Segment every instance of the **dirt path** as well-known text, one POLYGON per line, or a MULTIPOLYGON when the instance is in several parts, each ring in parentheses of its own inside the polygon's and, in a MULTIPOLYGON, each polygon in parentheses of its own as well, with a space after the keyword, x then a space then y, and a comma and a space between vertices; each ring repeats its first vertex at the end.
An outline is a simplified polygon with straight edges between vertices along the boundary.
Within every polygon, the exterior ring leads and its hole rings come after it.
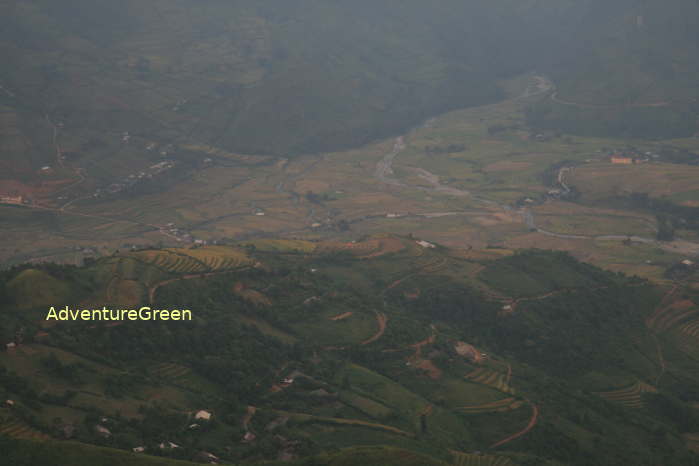
POLYGON ((249 426, 249 424, 252 419, 256 413, 258 409, 254 406, 248 406, 245 414, 242 420, 242 426, 245 431, 248 432, 250 431, 249 426))
POLYGON ((523 430, 512 435, 490 446, 489 448, 495 448, 501 446, 525 435, 533 429, 536 425, 538 421, 539 414, 539 410, 538 406, 530 402, 532 409, 532 416, 527 426, 523 430))
POLYGON ((658 359, 660 367, 660 372, 656 380, 655 384, 656 388, 659 388, 660 381, 666 370, 666 362, 665 362, 661 346, 656 334, 652 334, 656 345, 658 359))
POLYGON ((550 297, 570 291, 569 289, 563 289, 561 290, 557 290, 547 293, 543 295, 532 297, 527 297, 519 298, 511 302, 510 309, 506 310, 503 314, 513 314, 516 310, 517 306, 522 302, 527 301, 536 301, 546 299, 550 297))
POLYGON ((425 339, 409 346, 410 347, 415 349, 415 354, 414 352, 413 358, 418 359, 421 357, 422 347, 427 345, 432 344, 436 341, 437 333, 435 326, 432 324, 431 326, 432 334, 425 339))
POLYGON ((387 287, 382 291, 382 296, 385 296, 386 292, 396 287, 405 281, 423 273, 427 272, 432 273, 440 269, 447 264, 448 260, 447 258, 440 258, 436 260, 428 263, 410 271, 408 274, 394 281, 387 287))
POLYGON ((654 238, 644 237, 633 235, 592 235, 570 234, 564 234, 552 232, 538 227, 536 223, 534 215, 530 209, 526 208, 519 211, 527 228, 532 231, 548 236, 561 239, 586 240, 630 241, 634 243, 639 243, 653 245, 667 251, 679 254, 692 255, 699 255, 699 243, 684 240, 660 241, 654 238))
POLYGON ((368 339, 362 342, 361 345, 366 345, 380 339, 383 335, 386 329, 388 318, 385 314, 377 312, 376 315, 379 329, 377 333, 368 339))
POLYGON ((551 96, 551 100, 561 105, 574 106, 580 108, 606 109, 625 108, 642 108, 665 107, 670 105, 670 102, 665 101, 643 104, 622 104, 616 105, 594 104, 584 104, 565 100, 558 98, 558 92, 554 92, 551 96))
POLYGON ((645 323, 648 328, 653 328, 654 325, 659 317, 661 317, 671 304, 671 299, 678 289, 680 285, 676 284, 673 284, 672 288, 664 295, 661 301, 651 316, 646 319, 645 323))
POLYGON ((6 88, 2 85, 0 85, 0 91, 2 91, 6 93, 9 97, 14 98, 16 97, 16 95, 8 89, 6 88))

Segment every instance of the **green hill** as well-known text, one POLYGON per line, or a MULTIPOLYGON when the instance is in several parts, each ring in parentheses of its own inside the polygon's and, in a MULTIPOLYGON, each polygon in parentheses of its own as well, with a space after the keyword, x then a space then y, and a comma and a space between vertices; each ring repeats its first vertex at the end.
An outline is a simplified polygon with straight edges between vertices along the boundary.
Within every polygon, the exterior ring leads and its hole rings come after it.
MULTIPOLYGON (((475 255, 470 260, 445 248, 424 249, 411 238, 382 235, 352 244, 357 254, 337 254, 343 243, 319 242, 305 252, 247 247, 251 265, 197 273, 173 267, 164 275, 159 257, 171 257, 173 250, 132 252, 101 259, 84 268, 49 266, 16 268, 1 275, 2 341, 18 340, 18 347, 0 353, 0 398, 15 402, 0 408, 0 433, 20 438, 70 437, 80 442, 126 451, 143 445, 147 453, 193 461, 202 450, 239 465, 294 457, 302 464, 362 464, 393 461, 516 464, 606 464, 687 465, 696 460, 683 445, 685 436, 699 431, 699 417, 693 410, 699 391, 695 359, 699 346, 691 331, 698 294, 690 288, 670 295, 646 282, 581 264, 566 254, 532 250, 505 257, 475 255), (115 286, 115 277, 139 283, 150 292, 140 294, 140 305, 161 309, 192 309, 192 321, 62 322, 47 324, 45 303, 23 309, 5 289, 27 274, 28 269, 72 283, 67 301, 92 307, 117 306, 132 295, 129 287, 115 286), (214 414, 208 422, 193 418, 200 409, 214 414), (150 260, 134 263, 134 255, 150 260)), ((216 264, 232 254, 232 248, 206 247, 191 252, 216 264)))

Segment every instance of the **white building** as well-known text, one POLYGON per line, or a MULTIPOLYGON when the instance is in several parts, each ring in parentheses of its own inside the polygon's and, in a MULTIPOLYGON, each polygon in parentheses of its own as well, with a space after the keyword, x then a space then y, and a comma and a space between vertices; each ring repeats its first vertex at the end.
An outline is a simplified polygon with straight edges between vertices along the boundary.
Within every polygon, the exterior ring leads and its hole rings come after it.
POLYGON ((105 437, 108 437, 112 435, 111 431, 105 427, 100 425, 96 425, 95 427, 95 431, 99 434, 105 437))

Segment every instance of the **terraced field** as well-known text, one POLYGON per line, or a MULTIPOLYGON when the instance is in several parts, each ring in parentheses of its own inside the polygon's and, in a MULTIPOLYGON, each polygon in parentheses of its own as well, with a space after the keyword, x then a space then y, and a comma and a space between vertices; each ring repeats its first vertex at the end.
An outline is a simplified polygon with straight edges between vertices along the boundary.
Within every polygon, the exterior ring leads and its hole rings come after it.
POLYGON ((459 406, 458 411, 465 414, 501 413, 515 410, 523 406, 526 403, 513 397, 509 397, 498 401, 479 405, 466 406, 460 407, 459 406))
POLYGON ((699 433, 687 433, 683 435, 686 444, 689 449, 695 453, 699 453, 699 433))
POLYGON ((241 243, 244 245, 252 245, 258 250, 272 252, 276 252, 311 253, 315 251, 318 245, 315 242, 300 240, 261 239, 241 243))
POLYGON ((505 457, 486 455, 469 454, 453 451, 454 460, 453 464, 456 466, 514 466, 514 463, 509 458, 505 457))
POLYGON ((334 418, 318 416, 300 413, 295 413, 283 411, 274 411, 282 415, 286 415, 300 423, 314 423, 336 425, 346 425, 351 426, 364 427, 376 430, 383 431, 411 438, 415 437, 414 433, 407 432, 391 426, 354 419, 334 418))
POLYGON ((165 271, 178 274, 188 274, 208 272, 239 268, 251 264, 252 260, 242 251, 235 248, 220 246, 213 246, 205 248, 193 249, 174 248, 170 249, 141 251, 126 254, 125 257, 131 257, 165 271))
POLYGON ((608 401, 617 403, 628 408, 643 408, 644 404, 641 397, 642 393, 653 393, 658 392, 656 388, 648 384, 639 381, 627 388, 613 391, 603 392, 597 392, 598 395, 608 401))
POLYGON ((152 374, 158 377, 170 380, 174 380, 182 378, 187 376, 191 371, 190 369, 184 366, 172 363, 161 363, 151 368, 150 371, 152 374))
POLYGON ((699 310, 695 304, 689 300, 677 301, 670 305, 660 309, 650 317, 646 321, 647 326, 652 329, 658 331, 668 330, 697 314, 699 310))
POLYGON ((695 338, 699 338, 699 319, 695 319, 687 322, 680 326, 679 330, 684 334, 691 337, 695 338))
POLYGON ((202 263, 212 271, 216 271, 237 268, 252 264, 252 260, 241 250, 229 247, 219 246, 208 246, 210 247, 195 249, 175 249, 170 251, 179 254, 184 254, 193 258, 202 263))
POLYGON ((31 440, 47 440, 49 436, 32 428, 22 421, 17 419, 10 419, 0 424, 0 435, 5 435, 16 438, 31 440))
POLYGON ((133 253, 129 253, 126 257, 133 257, 141 261, 159 268, 167 272, 180 274, 189 273, 200 273, 208 270, 207 266, 200 261, 187 255, 173 252, 179 250, 154 250, 150 251, 141 251, 133 253))
POLYGON ((507 375, 487 368, 479 368, 474 371, 466 375, 466 378, 475 383, 483 384, 500 391, 504 393, 513 394, 515 393, 514 389, 507 384, 507 375))
POLYGON ((357 242, 348 242, 330 241, 319 244, 318 250, 322 252, 346 251, 356 256, 367 259, 383 256, 389 254, 408 251, 411 255, 416 256, 422 255, 421 248, 412 242, 404 239, 389 235, 375 235, 369 239, 357 242))

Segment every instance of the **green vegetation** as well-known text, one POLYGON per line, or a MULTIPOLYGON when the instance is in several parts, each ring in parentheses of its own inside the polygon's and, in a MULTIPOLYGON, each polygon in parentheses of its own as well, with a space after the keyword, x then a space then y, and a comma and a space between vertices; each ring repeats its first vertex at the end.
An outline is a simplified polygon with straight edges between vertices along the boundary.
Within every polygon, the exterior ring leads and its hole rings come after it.
POLYGON ((519 253, 486 267, 480 274, 480 278, 491 287, 511 297, 533 297, 566 290, 590 287, 599 287, 607 284, 611 277, 598 270, 576 261, 571 257, 565 254, 557 255, 553 253, 545 254, 531 251, 519 253), (551 267, 554 262, 557 267, 551 267))
MULTIPOLYGON (((566 254, 532 250, 509 255, 462 257, 448 248, 421 249, 409 238, 379 234, 354 244, 357 254, 335 255, 338 242, 316 242, 312 252, 247 248, 244 260, 258 266, 227 269, 210 275, 172 267, 165 274, 163 266, 184 256, 213 268, 241 250, 210 246, 192 250, 148 250, 96 260, 87 267, 29 266, 2 272, 2 341, 18 340, 19 346, 0 354, 0 398, 15 402, 0 408, 0 432, 17 439, 67 438, 120 451, 145 446, 146 452, 191 461, 204 451, 239 465, 275 460, 279 454, 298 455, 297 464, 360 464, 372 461, 426 464, 453 461, 452 452, 484 452, 457 456, 465 464, 588 464, 610 455, 634 464, 692 465, 693 458, 681 445, 683 435, 699 429, 697 419, 680 414, 698 398, 699 382, 691 369, 698 346, 690 335, 693 328, 676 319, 664 330, 646 328, 644 320, 666 320, 660 292, 648 283, 581 264, 566 254), (70 302, 94 302, 116 289, 115 279, 127 279, 155 291, 156 307, 193 309, 193 322, 60 323, 46 327, 44 302, 20 308, 12 283, 39 274, 65 284, 70 302), (478 363, 455 351, 456 342, 466 342, 482 355, 478 363), (214 414, 210 421, 194 420, 193 414, 204 408, 214 414), (502 314, 502 303, 515 298, 514 311, 502 314), (665 375, 659 376, 658 350, 662 352, 665 375), (264 305, 247 299, 255 293, 266 298, 264 305), (162 442, 172 442, 180 448, 159 448, 162 442), (634 449, 617 448, 631 439, 634 449), (503 446, 491 447, 511 437, 503 446)), ((114 452, 116 458, 150 461, 152 457, 114 452)), ((11 447, 24 451, 21 442, 11 447)))
POLYGON ((88 445, 74 442, 33 442, 17 440, 13 440, 7 437, 0 436, 0 444, 3 454, 3 461, 16 466, 78 466, 88 464, 104 466, 181 466, 194 465, 195 463, 155 457, 88 445))

